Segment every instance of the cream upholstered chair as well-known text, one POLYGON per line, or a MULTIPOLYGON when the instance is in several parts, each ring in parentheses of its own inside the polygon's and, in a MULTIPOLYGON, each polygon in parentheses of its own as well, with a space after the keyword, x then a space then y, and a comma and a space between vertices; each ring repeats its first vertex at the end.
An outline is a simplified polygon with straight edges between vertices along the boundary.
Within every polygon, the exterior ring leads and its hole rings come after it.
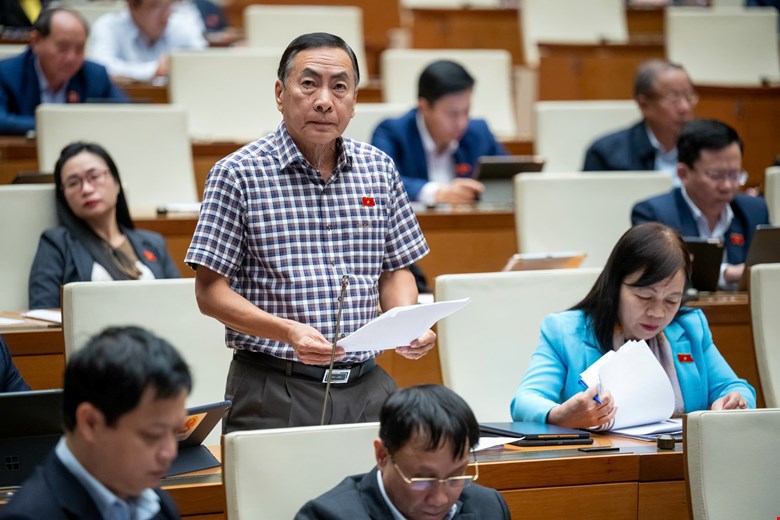
POLYGON ((203 140, 249 142, 275 130, 282 120, 272 93, 280 54, 277 50, 246 48, 229 48, 200 51, 183 51, 171 53, 169 86, 170 102, 187 110, 188 133, 191 138, 203 140))
POLYGON ((364 142, 370 143, 373 132, 380 122, 388 118, 398 117, 410 109, 410 105, 387 103, 357 103, 355 109, 355 114, 344 133, 344 136, 364 142))
POLYGON ((249 5, 244 10, 244 25, 247 43, 251 47, 277 49, 277 65, 282 52, 293 39, 302 34, 313 32, 327 32, 340 36, 355 52, 361 74, 361 84, 365 84, 368 77, 363 28, 363 15, 362 8, 351 6, 268 5, 249 5))
POLYGON ((537 43, 542 42, 575 43, 597 43, 604 40, 623 43, 628 41, 628 34, 624 0, 523 0, 522 8, 518 10, 526 64, 532 67, 538 67, 539 57, 537 43))
POLYGON ((684 454, 689 506, 693 520, 719 520, 776 518, 780 509, 780 500, 777 493, 777 483, 780 479, 780 442, 777 435, 780 430, 780 408, 732 411, 697 411, 685 415, 684 440, 684 454))
POLYGON ((665 12, 665 39, 666 53, 669 60, 683 65, 695 84, 739 85, 758 85, 765 79, 780 81, 780 61, 777 42, 777 11, 772 7, 702 9, 698 8, 668 7, 665 12))
POLYGON ((780 223, 780 166, 774 166, 766 169, 764 178, 765 198, 769 210, 770 222, 776 223, 780 223))
POLYGON ((405 9, 447 8, 451 9, 466 8, 497 8, 502 6, 503 0, 400 0, 400 6, 405 9))
POLYGON ((198 201, 195 185, 191 145, 187 135, 187 117, 183 108, 166 105, 71 104, 41 104, 36 111, 37 149, 40 169, 51 173, 63 147, 76 140, 94 141, 106 149, 117 165, 131 211, 150 211, 170 203, 192 203, 198 201))
POLYGON ((778 320, 778 309, 780 309, 780 264, 759 264, 751 267, 750 278, 750 303, 755 350, 761 385, 767 407, 780 407, 780 320, 778 320))
POLYGON ((492 132, 501 137, 516 137, 517 131, 512 84, 512 64, 510 52, 503 50, 442 49, 431 50, 415 49, 388 49, 381 54, 381 69, 383 96, 384 102, 404 104, 409 107, 416 106, 418 101, 417 90, 419 76, 423 69, 433 61, 445 59, 460 63, 476 81, 473 92, 470 116, 486 119, 492 132))
POLYGON ((501 273, 455 274, 436 277, 435 285, 436 301, 442 301, 469 297, 472 301, 455 315, 446 318, 437 323, 439 356, 444 384, 458 393, 469 403, 479 421, 510 421, 510 401, 530 362, 531 356, 538 345, 541 322, 546 315, 565 310, 580 301, 587 293, 600 273, 600 269, 563 269, 501 273))
POLYGON ((19 55, 25 51, 28 45, 20 44, 9 44, 7 45, 0 45, 0 59, 4 59, 14 57, 19 55))
POLYGON ((585 251, 587 255, 582 267, 603 267, 609 254, 621 235, 631 226, 630 217, 632 207, 637 202, 668 191, 672 188, 673 180, 670 175, 659 172, 576 172, 562 173, 523 174, 515 176, 515 210, 516 228, 519 251, 523 253, 539 253, 570 250, 585 251))
POLYGON ((127 7, 127 3, 123 1, 111 1, 100 0, 102 1, 76 2, 66 2, 65 6, 78 12, 87 22, 91 27, 97 19, 106 14, 121 11, 127 7))
POLYGON ((0 242, 3 246, 0 258, 0 310, 23 310, 28 308, 28 282, 30 271, 41 233, 46 229, 57 225, 54 184, 39 184, 35 185, 0 185, 0 242))
POLYGON ((262 519, 274 520, 294 517, 297 511, 308 501, 331 489, 348 476, 370 471, 376 464, 373 441, 378 438, 379 423, 368 423, 287 428, 233 432, 225 435, 223 447, 223 479, 226 497, 226 512, 229 520, 262 519))
MULTIPOLYGON (((139 281, 81 282, 66 284, 63 290, 63 328, 66 358, 85 345, 87 340, 107 327, 133 325, 142 327, 167 340, 180 352, 190 367, 193 377, 193 389, 187 401, 188 407, 222 401, 229 365, 232 359, 232 351, 226 347, 224 338, 225 328, 221 323, 200 313, 196 302, 193 278, 174 279, 139 281)), ((218 425, 206 439, 205 444, 218 444, 222 429, 218 425)))
POLYGON ((535 153, 546 158, 544 172, 563 172, 578 171, 582 169, 587 149, 593 141, 607 134, 634 124, 643 117, 635 101, 631 100, 617 100, 613 101, 554 101, 538 102, 534 103, 535 117, 535 153))

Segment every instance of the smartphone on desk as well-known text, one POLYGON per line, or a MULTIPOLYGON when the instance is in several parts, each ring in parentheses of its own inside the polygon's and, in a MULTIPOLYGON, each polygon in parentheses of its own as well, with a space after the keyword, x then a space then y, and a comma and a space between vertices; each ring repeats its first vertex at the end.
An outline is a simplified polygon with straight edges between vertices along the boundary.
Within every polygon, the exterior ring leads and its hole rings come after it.
POLYGON ((588 445, 593 444, 593 438, 571 438, 541 439, 519 439, 509 443, 510 445, 526 447, 535 446, 549 446, 572 445, 588 445))

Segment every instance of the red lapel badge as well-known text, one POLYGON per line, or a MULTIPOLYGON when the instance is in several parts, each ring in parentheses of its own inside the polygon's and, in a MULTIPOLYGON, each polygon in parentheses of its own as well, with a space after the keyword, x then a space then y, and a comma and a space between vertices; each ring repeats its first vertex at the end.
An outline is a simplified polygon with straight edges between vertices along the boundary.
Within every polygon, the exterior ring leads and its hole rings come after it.
POLYGON ((375 201, 373 197, 362 197, 362 206, 367 207, 374 207, 375 205, 375 201))
POLYGON ((152 252, 148 250, 144 250, 144 256, 147 260, 151 262, 155 262, 157 261, 156 257, 153 252, 152 252))
POLYGON ((470 175, 472 168, 470 164, 466 163, 460 163, 455 165, 455 172, 458 177, 464 177, 470 175))
POLYGON ((77 91, 69 91, 67 94, 67 103, 79 103, 80 101, 80 97, 77 91))
POLYGON ((682 353, 677 355, 678 359, 680 363, 691 363, 694 361, 691 355, 691 354, 686 353, 682 353))
POLYGON ((730 240, 733 245, 740 246, 744 246, 745 244, 745 240, 743 235, 739 233, 731 233, 730 236, 730 240))

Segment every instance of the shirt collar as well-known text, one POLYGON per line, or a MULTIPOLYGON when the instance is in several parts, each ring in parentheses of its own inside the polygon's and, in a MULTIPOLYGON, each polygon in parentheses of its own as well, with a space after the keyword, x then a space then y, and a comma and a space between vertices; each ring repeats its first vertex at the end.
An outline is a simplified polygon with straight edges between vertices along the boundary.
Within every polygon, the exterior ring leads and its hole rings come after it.
POLYGON ((159 496, 151 489, 147 488, 141 494, 126 501, 119 498, 85 469, 69 448, 64 437, 61 437, 55 449, 55 454, 66 468, 79 482, 87 491, 95 503, 103 519, 110 520, 128 518, 135 520, 148 520, 154 517, 161 509, 159 496))
MULTIPOLYGON (((290 166, 296 164, 302 164, 311 169, 315 169, 306 159, 302 154, 287 130, 286 124, 283 122, 277 127, 276 134, 276 141, 278 144, 278 157, 280 161, 280 169, 284 170, 290 166)), ((351 168, 353 155, 352 150, 351 143, 342 137, 338 137, 336 144, 337 148, 340 152, 336 163, 336 167, 330 179, 338 178, 338 172, 349 171, 351 168)))
POLYGON ((722 211, 714 228, 710 229, 708 219, 689 196, 684 186, 681 186, 681 194, 693 215, 698 230, 701 237, 713 237, 722 238, 733 220, 734 214, 730 204, 727 204, 722 211))
POLYGON ((418 130, 420 134, 424 150, 425 150, 426 154, 434 156, 451 155, 458 149, 459 143, 454 140, 450 142, 447 148, 443 153, 439 153, 435 143, 426 126, 422 113, 418 110, 416 114, 416 122, 418 130))
MULTIPOLYGON (((406 520, 404 516, 398 510, 390 500, 383 485, 382 474, 381 470, 377 467, 377 480, 379 489, 382 496, 392 515, 393 520, 406 520)), ((442 520, 452 520, 459 509, 459 502, 456 502, 452 507, 450 511, 442 520)))
POLYGON ((43 100, 44 94, 49 94, 47 95, 52 96, 62 95, 64 99, 64 94, 67 88, 68 82, 66 81, 61 88, 57 91, 51 91, 51 87, 42 70, 37 56, 36 55, 34 62, 34 67, 39 83, 41 97, 43 100))

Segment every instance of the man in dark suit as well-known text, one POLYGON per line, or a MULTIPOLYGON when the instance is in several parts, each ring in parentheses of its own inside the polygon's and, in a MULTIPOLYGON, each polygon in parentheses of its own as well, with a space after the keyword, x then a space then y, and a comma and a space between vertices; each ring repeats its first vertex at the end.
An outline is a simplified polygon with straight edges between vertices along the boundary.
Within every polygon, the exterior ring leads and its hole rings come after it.
POLYGON ((756 226, 769 223, 768 208, 763 198, 740 194, 739 189, 747 181, 747 174, 742 169, 743 143, 734 129, 724 123, 713 120, 693 120, 684 127, 677 144, 679 156, 678 173, 682 185, 668 193, 639 202, 633 208, 631 217, 633 225, 650 221, 660 222, 674 228, 684 237, 719 238, 725 242, 725 258, 721 268, 720 287, 725 288, 735 288, 743 274, 745 258, 756 226))
POLYGON ((388 154, 396 164, 407 192, 411 200, 418 200, 430 205, 437 203, 466 203, 476 201, 484 186, 472 177, 479 157, 490 155, 505 155, 506 151, 493 135, 484 120, 469 118, 474 78, 460 65, 451 61, 441 60, 429 64, 420 75, 418 86, 418 107, 399 118, 385 120, 376 128, 372 137, 372 144, 388 154))
POLYGON ((127 101, 125 94, 112 84, 104 67, 83 59, 88 30, 87 24, 78 13, 62 8, 56 8, 42 12, 33 26, 29 48, 19 56, 0 61, 0 134, 24 134, 35 128, 35 108, 42 103, 82 103, 92 99, 109 99, 117 101, 127 101))
POLYGON ((475 484, 479 473, 475 460, 472 468, 472 450, 479 440, 479 427, 473 413, 463 399, 442 385, 421 385, 396 391, 387 398, 380 413, 380 438, 374 442, 377 465, 370 473, 348 477, 332 490, 305 504, 296 516, 296 520, 332 520, 343 519, 358 520, 404 518, 408 520, 464 520, 468 519, 503 520, 511 518, 507 506, 499 492, 475 484))
POLYGON ((1 336, 0 339, 0 392, 14 392, 30 390, 29 386, 25 382, 14 364, 7 346, 1 336))
POLYGON ((128 519, 171 520, 180 518, 175 505, 167 493, 155 489, 177 453, 177 433, 183 424, 185 413, 185 400, 191 388, 191 376, 186 363, 170 344, 137 327, 108 329, 94 338, 68 361, 64 377, 63 410, 65 434, 47 459, 22 485, 21 489, 0 512, 2 520, 128 519))
POLYGON ((597 140, 587 149, 583 171, 612 171, 659 170, 675 174, 677 161, 676 143, 681 129, 693 116, 693 109, 698 100, 688 75, 681 66, 662 60, 650 60, 640 65, 634 81, 634 97, 643 115, 643 120, 628 128, 612 133, 597 140))

